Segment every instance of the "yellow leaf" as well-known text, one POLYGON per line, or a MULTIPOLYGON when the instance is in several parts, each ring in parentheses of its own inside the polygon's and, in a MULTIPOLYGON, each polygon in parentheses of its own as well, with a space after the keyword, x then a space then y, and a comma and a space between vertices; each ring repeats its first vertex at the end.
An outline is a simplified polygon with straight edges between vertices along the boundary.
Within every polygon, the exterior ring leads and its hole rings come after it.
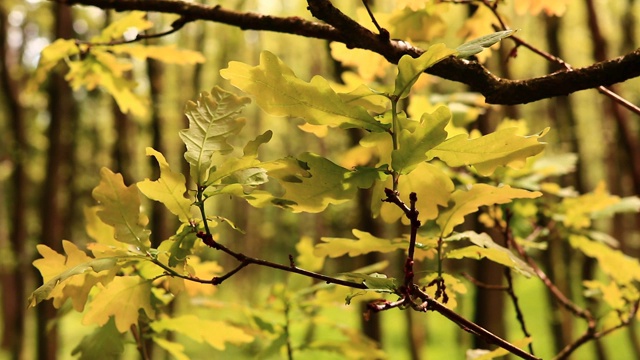
MULTIPOLYGON (((200 279, 212 279, 213 277, 222 274, 223 269, 216 261, 201 261, 197 256, 191 256, 189 259, 188 264, 190 276, 196 277, 200 279)), ((212 295, 216 290, 215 286, 208 284, 203 284, 191 281, 185 281, 184 286, 187 292, 192 298, 198 295, 212 295)))
POLYGON ((140 11, 131 11, 125 16, 118 19, 110 24, 102 31, 100 35, 92 38, 91 42, 95 43, 102 42, 108 42, 112 40, 120 38, 130 29, 134 28, 140 31, 144 31, 153 27, 153 22, 146 20, 146 12, 140 11))
POLYGON ((342 238, 336 238, 324 237, 320 239, 325 243, 316 244, 314 254, 320 257, 328 256, 333 258, 345 255, 352 257, 373 252, 387 253, 399 249, 406 249, 408 246, 408 242, 393 241, 388 239, 379 238, 374 236, 367 232, 354 229, 351 231, 357 240, 342 238))
POLYGON ((186 190, 186 180, 183 174, 172 171, 163 154, 150 147, 146 147, 146 155, 155 157, 160 167, 160 177, 155 181, 147 179, 137 183, 137 186, 144 195, 153 200, 163 203, 169 211, 178 217, 180 221, 184 223, 188 222, 191 217, 191 207, 192 201, 184 197, 186 190))
POLYGON ((296 245, 296 249, 298 253, 298 255, 295 260, 295 264, 300 267, 312 271, 320 271, 324 264, 325 256, 319 256, 314 253, 314 248, 313 239, 308 236, 302 236, 300 240, 296 245))
POLYGON ((200 343, 205 342, 216 349, 221 350, 225 350, 225 343, 231 343, 239 345, 248 343, 253 341, 253 336, 249 335, 239 328, 222 321, 214 321, 203 319, 195 315, 186 315, 178 317, 161 319, 150 324, 152 329, 158 333, 165 331, 174 331, 180 334, 188 337, 200 343))
POLYGON ((582 235, 570 235, 569 239, 571 246, 581 251, 588 256, 594 258, 598 261, 598 265, 602 270, 606 274, 619 284, 632 284, 633 281, 640 281, 640 262, 635 258, 630 257, 619 251, 599 242, 593 241, 582 235))
POLYGON ((371 82, 378 78, 384 78, 389 70, 391 65, 384 57, 376 53, 362 49, 348 49, 343 43, 333 42, 330 44, 332 57, 344 64, 344 66, 355 68, 358 74, 364 82, 371 82), (362 61, 363 59, 367 59, 367 61, 362 61))
POLYGON ((129 331, 130 326, 138 323, 139 309, 144 310, 147 316, 152 319, 155 318, 155 311, 150 302, 151 298, 151 283, 147 280, 141 278, 137 276, 118 276, 103 289, 99 293, 95 295, 84 316, 82 321, 84 325, 95 324, 99 326, 106 324, 110 317, 113 316, 118 330, 122 333, 129 331))
POLYGON ((103 206, 97 214, 103 222, 112 226, 115 228, 115 238, 119 241, 144 248, 148 247, 150 231, 145 229, 148 219, 144 215, 140 213, 140 199, 138 195, 138 189, 133 185, 126 187, 121 174, 116 174, 106 168, 102 168, 100 172, 101 176, 101 182, 92 192, 93 197, 103 206))
POLYGON ((33 292, 29 299, 30 307, 46 299, 53 298, 55 307, 60 308, 67 299, 71 298, 74 309, 78 311, 83 310, 90 291, 95 284, 110 282, 117 270, 117 263, 118 259, 113 257, 97 259, 92 258, 69 241, 63 240, 62 245, 67 256, 60 254, 44 245, 37 245, 37 249, 43 258, 35 260, 33 264, 40 272, 43 278, 44 284, 33 292))
POLYGON ((458 190, 453 193, 450 199, 454 202, 453 206, 441 212, 440 215, 436 221, 442 230, 441 234, 443 237, 448 235, 452 232, 454 227, 464 222, 464 216, 477 211, 480 206, 509 203, 516 198, 537 198, 543 194, 537 191, 531 192, 526 190, 511 188, 508 184, 501 187, 496 187, 486 184, 476 184, 468 191, 458 190))
POLYGON ((79 53, 79 49, 74 39, 58 39, 43 49, 41 53, 37 69, 29 85, 28 90, 32 91, 43 82, 44 82, 52 69, 61 61, 71 56, 79 53))
POLYGON ((591 224, 591 218, 593 214, 598 211, 603 210, 621 201, 620 197, 614 195, 610 195, 606 188, 606 185, 602 180, 597 186, 592 193, 588 193, 575 198, 567 198, 563 199, 561 206, 564 211, 565 215, 563 220, 563 224, 568 227, 579 229, 588 228, 591 224))

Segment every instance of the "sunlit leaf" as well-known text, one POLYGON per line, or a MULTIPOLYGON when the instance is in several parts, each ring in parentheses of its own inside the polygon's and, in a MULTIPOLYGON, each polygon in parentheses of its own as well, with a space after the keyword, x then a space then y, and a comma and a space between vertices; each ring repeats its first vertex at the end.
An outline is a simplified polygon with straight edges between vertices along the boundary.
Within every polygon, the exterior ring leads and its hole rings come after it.
POLYGON ((143 310, 149 318, 153 319, 155 316, 155 309, 151 305, 151 283, 147 280, 141 278, 137 276, 117 276, 104 289, 95 295, 83 317, 83 325, 96 324, 101 327, 108 322, 110 317, 114 317, 116 328, 122 333, 130 330, 130 326, 138 323, 139 310, 143 310))
POLYGON ((199 343, 206 343, 218 350, 224 350, 226 342, 239 345, 251 342, 253 341, 253 337, 242 330, 225 322, 208 320, 202 318, 195 315, 184 315, 179 317, 165 318, 152 322, 150 325, 153 330, 158 333, 166 331, 172 331, 184 336, 188 337, 199 343))
MULTIPOLYGON (((466 360, 489 360, 497 358, 502 357, 509 354, 509 350, 508 350, 499 347, 492 351, 484 349, 470 349, 466 351, 466 360)), ((523 349, 534 340, 530 337, 518 340, 512 342, 513 345, 519 348, 523 349)))
POLYGON ((152 45, 123 45, 113 46, 109 48, 112 51, 117 54, 126 54, 144 61, 149 58, 169 64, 187 65, 205 62, 205 59, 201 52, 184 49, 178 49, 174 43, 169 45, 156 46, 152 45))
POLYGON ((133 28, 137 29, 139 31, 143 31, 153 27, 153 22, 146 19, 148 13, 141 11, 131 11, 124 16, 114 21, 105 28, 100 35, 92 38, 91 41, 95 43, 100 42, 106 42, 123 37, 124 33, 133 28))
POLYGON ((132 185, 128 187, 125 186, 122 175, 113 173, 108 168, 102 168, 100 172, 101 176, 101 182, 92 192, 93 197, 99 202, 102 207, 97 213, 101 220, 115 228, 115 238, 119 241, 137 246, 144 249, 148 247, 150 230, 145 229, 148 219, 144 215, 140 213, 140 200, 136 186, 132 185))
POLYGON ((71 298, 74 309, 82 311, 92 287, 99 283, 107 283, 112 280, 118 268, 118 258, 112 257, 93 259, 71 242, 64 240, 62 243, 66 256, 58 253, 45 245, 37 245, 38 252, 44 257, 34 261, 33 265, 39 270, 43 278, 44 284, 35 290, 29 297, 29 306, 33 307, 42 301, 50 298, 54 299, 54 306, 58 308, 63 305, 66 300, 71 298))
POLYGON ((202 185, 207 179, 212 163, 212 157, 214 153, 229 153, 234 148, 226 142, 227 138, 237 133, 245 125, 245 119, 239 117, 241 111, 251 100, 246 97, 239 97, 218 87, 214 87, 211 92, 201 92, 197 102, 189 101, 186 106, 185 113, 189 120, 189 128, 180 131, 180 136, 187 148, 185 158, 191 166, 191 174, 196 183, 202 185))
POLYGON ((455 50, 447 48, 445 44, 438 44, 430 46, 422 55, 417 58, 413 58, 409 55, 404 55, 400 60, 398 64, 398 74, 395 81, 395 88, 393 94, 401 98, 408 96, 411 88, 415 83, 423 72, 445 58, 455 54, 455 50))
POLYGON ((56 40, 44 48, 40 54, 40 57, 37 68, 29 85, 29 90, 33 90, 38 86, 44 82, 50 73, 51 70, 61 61, 71 56, 78 54, 80 51, 74 39, 56 39, 56 40))
POLYGON ((181 222, 188 222, 191 217, 190 209, 192 201, 184 197, 186 190, 186 180, 183 174, 172 171, 163 154, 147 146, 146 151, 146 155, 155 157, 160 167, 160 177, 154 181, 147 179, 137 183, 137 186, 144 195, 153 200, 158 201, 164 204, 170 212, 177 216, 181 222))
POLYGON ((392 65, 380 54, 367 50, 355 48, 350 50, 345 44, 338 42, 331 42, 331 57, 341 62, 344 66, 354 68, 363 81, 367 83, 373 81, 377 78, 384 78, 392 65), (367 59, 367 61, 362 61, 362 59, 367 59))
POLYGON ((81 341, 73 350, 71 355, 75 355, 80 354, 79 360, 110 359, 116 359, 120 358, 124 351, 124 338, 115 326, 115 322, 111 319, 104 326, 98 327, 90 334, 83 337, 81 341))
MULTIPOLYGON (((407 39, 414 42, 421 41, 428 42, 438 37, 442 37, 446 33, 447 26, 440 15, 434 12, 432 7, 414 10, 410 7, 405 7, 400 10, 394 12, 389 19, 389 23, 392 25, 390 31, 394 37, 401 39, 407 39)), ((422 0, 422 6, 426 3, 422 0)))
MULTIPOLYGON (((397 189, 401 195, 402 200, 407 204, 409 203, 408 195, 412 192, 416 192, 418 199, 415 208, 419 211, 418 218, 421 222, 434 219, 439 215, 439 207, 443 207, 447 206, 454 188, 454 184, 450 177, 438 166, 428 163, 423 162, 418 164, 410 174, 401 177, 397 189)), ((372 202, 372 209, 376 214, 379 213, 384 221, 388 223, 392 223, 402 219, 403 223, 408 224, 408 219, 404 216, 404 212, 394 204, 379 201, 377 202, 372 202)), ((377 183, 374 189, 374 198, 385 198, 384 191, 384 187, 391 188, 391 179, 385 184, 381 183, 377 183)))
POLYGON ((532 192, 525 190, 512 188, 507 185, 500 187, 496 187, 486 184, 475 184, 469 191, 457 190, 451 195, 451 199, 454 203, 454 205, 442 211, 436 221, 440 227, 442 236, 447 236, 452 232, 454 227, 464 222, 464 216, 478 211, 480 206, 508 203, 517 198, 537 198, 543 194, 539 192, 532 192))
POLYGON ((473 231, 468 231, 448 237, 445 241, 458 241, 464 239, 471 241, 476 246, 463 247, 446 252, 445 257, 458 259, 465 258, 471 258, 480 259, 485 258, 513 269, 527 277, 531 277, 534 272, 532 268, 508 249, 494 242, 492 238, 487 233, 477 233, 473 231))
POLYGON ((485 49, 491 46, 505 38, 510 36, 517 30, 507 30, 503 31, 499 31, 488 35, 482 36, 473 40, 467 42, 461 45, 456 48, 457 56, 461 58, 466 58, 477 54, 481 52, 485 49))
POLYGON ((177 360, 190 360, 190 357, 184 353, 185 348, 182 344, 170 341, 166 339, 156 336, 151 337, 155 343, 170 354, 177 360))
POLYGON ((220 71, 222 77, 231 81, 232 85, 254 96, 259 106, 267 113, 277 116, 284 116, 299 117, 314 125, 327 125, 332 127, 355 128, 362 128, 372 131, 385 131, 389 128, 375 120, 363 107, 346 105, 332 89, 326 79, 316 76, 308 83, 296 77, 292 70, 283 63, 278 57, 267 51, 262 51, 260 58, 260 66, 252 67, 243 63, 233 61, 229 63, 229 67, 220 71))
POLYGON ((606 274, 619 284, 630 284, 640 281, 640 263, 638 259, 626 255, 619 250, 610 247, 602 243, 588 239, 587 237, 580 235, 569 235, 569 242, 571 246, 579 250, 589 257, 596 259, 599 268, 606 274))
POLYGON ((470 139, 465 135, 458 135, 448 139, 426 153, 429 159, 436 157, 442 160, 452 167, 467 165, 473 165, 480 174, 486 176, 492 174, 497 167, 506 165, 513 166, 523 166, 526 158, 540 153, 544 148, 544 143, 539 143, 538 139, 545 135, 548 129, 544 130, 538 134, 524 137, 516 134, 517 128, 513 127, 499 130, 475 139, 470 139))
POLYGON ((573 198, 564 198, 561 204, 561 208, 564 215, 557 215, 558 219, 562 219, 562 221, 565 226, 577 229, 581 229, 589 227, 593 218, 605 216, 611 216, 619 210, 622 212, 628 211, 637 212, 640 207, 639 201, 637 197, 628 198, 624 204, 620 204, 621 198, 611 194, 607 191, 605 182, 600 182, 592 192, 573 198))
POLYGON ((333 258, 345 255, 352 257, 374 252, 388 253, 400 249, 406 249, 409 243, 398 241, 394 241, 376 237, 367 232, 355 229, 351 230, 356 239, 324 237, 320 239, 325 243, 316 244, 314 254, 320 257, 328 256, 333 258))
POLYGON ((325 256, 318 255, 314 250, 314 246, 312 237, 307 236, 303 236, 296 245, 296 251, 298 252, 298 256, 296 257, 295 262, 296 266, 312 271, 320 271, 324 264, 325 256))
POLYGON ((416 129, 412 131, 408 129, 402 129, 399 135, 399 149, 393 150, 392 155, 391 167, 397 172, 401 174, 408 174, 420 163, 427 159, 426 152, 443 142, 447 138, 447 133, 444 129, 451 118, 451 113, 447 107, 442 106, 430 114, 425 113, 421 118, 420 122, 416 129))

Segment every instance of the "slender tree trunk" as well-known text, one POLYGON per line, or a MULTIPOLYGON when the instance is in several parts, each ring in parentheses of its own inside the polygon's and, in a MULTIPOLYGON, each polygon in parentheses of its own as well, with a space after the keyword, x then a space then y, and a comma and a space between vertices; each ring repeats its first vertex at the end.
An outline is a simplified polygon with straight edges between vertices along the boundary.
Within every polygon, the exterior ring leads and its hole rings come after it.
POLYGON ((12 65, 16 65, 12 58, 18 60, 14 53, 10 55, 7 41, 7 15, 4 8, 0 7, 0 58, 5 60, 0 62, 2 67, 0 71, 2 92, 8 110, 4 116, 12 120, 10 129, 12 133, 7 137, 13 141, 10 146, 14 167, 10 186, 11 190, 3 193, 11 194, 8 237, 0 236, 0 248, 10 248, 16 265, 0 268, 2 300, 2 316, 4 327, 2 342, 2 348, 8 350, 12 355, 14 359, 18 359, 21 354, 24 336, 25 296, 25 276, 31 273, 28 269, 29 261, 25 246, 28 234, 26 220, 28 204, 28 180, 25 168, 25 158, 27 150, 26 130, 24 113, 19 101, 19 95, 20 91, 18 81, 11 77, 12 65), (5 243, 9 238, 10 244, 5 243))
MULTIPOLYGON (((69 147, 71 132, 69 121, 76 111, 71 89, 61 74, 54 72, 51 77, 49 91, 49 102, 50 122, 48 132, 49 143, 46 176, 42 192, 43 201, 41 205, 41 242, 55 250, 61 252, 61 242, 66 222, 66 211, 63 205, 63 198, 70 180, 67 159, 70 154, 69 147)), ((44 302, 38 306, 38 359, 57 359, 58 336, 57 325, 51 322, 56 316, 56 311, 50 302, 44 302)), ((55 38, 62 38, 67 39, 73 37, 71 8, 65 5, 53 4, 55 16, 55 38)))
MULTIPOLYGON (((557 129, 559 143, 563 151, 571 152, 576 154, 580 153, 579 143, 577 135, 577 123, 571 98, 564 96, 549 100, 548 113, 553 127, 557 129)), ((554 353, 560 351, 571 339, 573 330, 571 317, 559 308, 557 303, 551 294, 547 293, 549 302, 553 309, 553 319, 550 323, 550 331, 554 340, 554 353)), ((548 251, 544 252, 543 262, 551 280, 556 282, 560 289, 567 290, 564 279, 566 272, 564 266, 560 269, 555 265, 559 260, 561 265, 565 263, 563 259, 567 244, 563 244, 561 239, 550 236, 548 251)), ((554 16, 545 17, 545 33, 550 53, 562 58, 562 47, 558 36, 561 29, 562 19, 554 16)), ((576 171, 572 174, 565 176, 562 180, 564 186, 572 186, 581 193, 585 191, 584 178, 584 168, 582 158, 577 158, 576 171)), ((559 65, 551 62, 547 64, 549 74, 562 69, 559 65)))

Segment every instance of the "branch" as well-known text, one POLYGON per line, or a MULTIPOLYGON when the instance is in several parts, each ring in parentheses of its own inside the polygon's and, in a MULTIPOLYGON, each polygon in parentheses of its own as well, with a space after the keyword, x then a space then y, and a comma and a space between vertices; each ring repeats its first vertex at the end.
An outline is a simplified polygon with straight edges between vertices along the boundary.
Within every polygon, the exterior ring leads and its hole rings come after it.
MULTIPOLYGON (((222 23, 245 30, 271 31, 343 43, 350 48, 362 48, 379 54, 395 65, 403 55, 418 56, 425 51, 403 41, 389 40, 384 34, 374 34, 341 12, 327 0, 308 0, 309 9, 313 15, 327 24, 306 20, 296 16, 290 17, 282 17, 246 12, 239 12, 226 9, 218 5, 210 6, 179 0, 50 0, 59 3, 70 5, 80 4, 119 11, 131 11, 135 10, 173 14, 186 18, 192 21, 201 20, 222 23)), ((427 70, 430 74, 468 85, 471 89, 484 95, 487 103, 511 105, 528 103, 548 98, 567 95, 577 91, 607 86, 640 76, 640 48, 633 52, 615 59, 599 62, 587 67, 557 72, 544 76, 523 80, 502 79, 494 75, 481 64, 453 57, 444 60, 427 70)))

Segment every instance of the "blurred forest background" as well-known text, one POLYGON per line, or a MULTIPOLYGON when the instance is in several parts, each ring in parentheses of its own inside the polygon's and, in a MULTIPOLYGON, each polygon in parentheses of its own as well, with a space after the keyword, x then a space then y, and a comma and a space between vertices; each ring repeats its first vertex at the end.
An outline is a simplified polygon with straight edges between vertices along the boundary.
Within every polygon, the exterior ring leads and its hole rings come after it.
MULTIPOLYGON (((100 90, 72 90, 64 75, 64 65, 51 70, 42 86, 34 88, 32 81, 41 50, 57 38, 90 39, 121 14, 92 7, 67 6, 41 0, 3 0, 0 6, 0 212, 1 341, 0 359, 66 359, 89 329, 79 324, 78 316, 63 308, 68 314, 52 322, 57 311, 47 302, 27 311, 27 296, 42 280, 31 264, 37 256, 36 244, 45 244, 60 251, 62 238, 80 245, 87 241, 83 210, 95 203, 90 191, 98 183, 101 166, 123 174, 126 184, 156 176, 155 161, 145 156, 144 148, 150 146, 164 153, 172 167, 188 172, 178 131, 188 126, 183 111, 186 102, 216 85, 233 89, 217 72, 233 60, 257 65, 260 50, 269 50, 284 60, 302 80, 318 74, 337 82, 347 80, 351 71, 358 71, 365 80, 384 84, 394 77, 396 68, 374 54, 359 57, 362 67, 354 67, 343 49, 325 41, 278 33, 249 31, 210 22, 197 21, 168 36, 147 41, 151 44, 173 44, 203 53, 206 62, 193 65, 167 65, 154 60, 134 61, 134 69, 124 75, 139 83, 136 92, 147 104, 138 114, 123 113, 110 95, 100 90)), ((640 117, 593 90, 516 106, 490 106, 462 85, 431 76, 418 93, 434 102, 448 102, 471 128, 491 132, 503 118, 526 119, 533 134, 549 126, 547 154, 574 153, 578 156, 576 171, 556 180, 563 186, 573 186, 579 193, 592 191, 603 180, 611 193, 620 196, 640 195, 640 117)), ((640 2, 633 0, 567 0, 555 2, 568 8, 559 16, 530 8, 517 12, 518 0, 510 0, 499 6, 513 28, 520 29, 517 36, 577 67, 629 53, 640 46, 640 2)), ((362 228, 378 234, 394 234, 395 228, 369 219, 366 191, 357 199, 318 215, 292 214, 276 208, 256 209, 241 201, 219 201, 217 213, 233 220, 246 234, 221 229, 219 236, 227 244, 240 244, 258 257, 286 263, 300 237, 349 236, 351 228, 362 228)), ((329 315, 341 320, 345 328, 362 329, 394 359, 425 359, 462 358, 466 349, 474 347, 474 338, 436 314, 389 311, 363 323, 361 307, 336 304, 329 315)), ((275 133, 267 159, 308 151, 339 160, 363 134, 330 131, 325 137, 300 132, 291 122, 268 116, 252 105, 244 114, 250 120, 243 135, 250 139, 270 128, 275 133)), ((558 351, 563 339, 574 337, 583 328, 557 310, 538 280, 518 282, 523 308, 537 314, 527 319, 536 337, 537 355, 546 358, 558 351)), ((468 4, 444 4, 431 12, 431 23, 391 28, 409 38, 428 33, 428 42, 443 42, 454 48, 465 41, 469 31, 491 31, 492 14, 468 4)), ((210 300, 207 316, 226 316, 219 313, 225 307, 267 302, 275 284, 296 276, 264 268, 254 268, 224 284, 210 300)), ((482 291, 468 285, 469 292, 460 298, 459 312, 507 338, 519 329, 501 292, 482 291)), ((515 57, 509 56, 514 44, 507 38, 483 60, 491 71, 504 78, 523 79, 560 71, 560 67, 521 47, 515 57)), ((593 276, 593 261, 576 253, 564 243, 552 243, 543 264, 546 271, 562 290, 580 299, 580 281, 593 276)), ((640 359, 640 326, 635 324, 578 350, 575 359, 640 359)), ((620 215, 596 225, 619 241, 620 248, 629 256, 640 257, 640 218, 636 215, 620 215)), ((312 19, 304 1, 225 0, 225 8, 312 19)), ((146 204, 153 232, 160 239, 170 238, 176 228, 159 206, 146 204)), ((361 258, 338 258, 325 265, 325 272, 336 273, 384 260, 380 255, 361 258)), ((611 87, 631 103, 640 104, 640 78, 611 87)), ((360 1, 334 1, 343 12, 370 24, 360 1)), ((371 1, 378 14, 398 16, 405 2, 371 1)), ((164 32, 177 17, 152 13, 147 16, 155 25, 151 32, 164 32)), ((500 283, 501 271, 493 279, 490 271, 467 270, 486 283, 500 283)), ((249 356, 241 347, 229 346, 225 356, 249 356)), ((196 358, 201 345, 190 342, 191 354, 196 358)), ((221 266, 233 266, 235 260, 220 258, 221 266)), ((385 259, 401 265, 401 257, 390 255, 385 259)), ((520 1, 534 6, 539 1, 520 1)), ((136 357, 133 346, 127 354, 136 357)))

